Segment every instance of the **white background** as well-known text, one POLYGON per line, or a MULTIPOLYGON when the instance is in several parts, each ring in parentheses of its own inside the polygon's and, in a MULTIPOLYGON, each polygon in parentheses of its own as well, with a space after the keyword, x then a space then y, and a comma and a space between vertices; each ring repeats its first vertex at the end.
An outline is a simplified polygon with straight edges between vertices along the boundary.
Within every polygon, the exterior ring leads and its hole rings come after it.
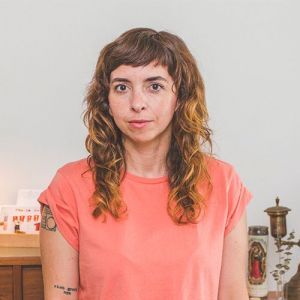
MULTIPOLYGON (((299 122, 300 34, 299 2, 287 0, 281 1, 246 0, 184 1, 173 0, 163 1, 69 1, 4 1, 0 2, 0 204, 15 204, 18 188, 46 188, 56 169, 67 162, 88 156, 84 146, 87 131, 82 122, 83 100, 87 85, 91 78, 101 48, 125 31, 133 27, 151 27, 157 30, 167 30, 182 37, 197 60, 206 85, 207 103, 210 115, 210 125, 214 132, 214 152, 220 158, 234 165, 248 189, 255 195, 248 207, 248 225, 269 225, 269 218, 263 210, 275 204, 275 197, 279 196, 283 205, 292 209, 287 218, 288 232, 295 228, 297 239, 300 234, 300 161, 299 122)), ((270 238, 268 271, 273 269, 277 259, 274 253, 273 238, 270 238)), ((287 273, 287 278, 294 274, 300 258, 299 246, 294 252, 291 271, 287 273)), ((275 289, 273 278, 269 277, 269 290, 275 289)))

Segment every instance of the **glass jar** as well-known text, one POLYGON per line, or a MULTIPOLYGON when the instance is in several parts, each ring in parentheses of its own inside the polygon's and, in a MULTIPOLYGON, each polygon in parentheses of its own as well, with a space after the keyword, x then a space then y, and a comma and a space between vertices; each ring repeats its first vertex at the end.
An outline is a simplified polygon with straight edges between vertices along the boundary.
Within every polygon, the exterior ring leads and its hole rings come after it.
POLYGON ((248 292, 250 297, 254 297, 267 298, 268 291, 267 276, 267 261, 268 239, 268 226, 249 226, 248 229, 248 292))

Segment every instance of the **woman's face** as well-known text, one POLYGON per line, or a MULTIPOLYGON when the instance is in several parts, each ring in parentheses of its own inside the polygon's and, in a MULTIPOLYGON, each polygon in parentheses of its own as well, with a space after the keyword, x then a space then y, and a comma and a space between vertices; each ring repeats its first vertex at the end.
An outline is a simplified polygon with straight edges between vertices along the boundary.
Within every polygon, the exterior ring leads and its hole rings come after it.
POLYGON ((154 66, 154 62, 144 66, 134 67, 127 65, 121 65, 111 73, 110 80, 110 88, 108 97, 109 107, 109 111, 116 124, 123 134, 123 138, 139 143, 152 142, 156 140, 167 139, 171 136, 171 122, 176 106, 177 98, 176 91, 172 91, 173 79, 169 74, 166 67, 160 65, 154 66))

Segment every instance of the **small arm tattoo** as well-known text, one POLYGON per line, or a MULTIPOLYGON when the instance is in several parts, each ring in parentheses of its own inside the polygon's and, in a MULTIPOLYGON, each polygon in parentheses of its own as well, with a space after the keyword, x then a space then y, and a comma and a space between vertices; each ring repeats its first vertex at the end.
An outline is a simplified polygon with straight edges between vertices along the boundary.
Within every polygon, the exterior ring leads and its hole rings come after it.
POLYGON ((54 288, 61 289, 65 295, 72 295, 72 292, 77 292, 77 288, 65 288, 64 286, 58 285, 54 285, 54 288))
POLYGON ((57 226, 50 208, 48 205, 44 205, 43 211, 42 214, 41 227, 46 230, 51 231, 56 231, 57 226))

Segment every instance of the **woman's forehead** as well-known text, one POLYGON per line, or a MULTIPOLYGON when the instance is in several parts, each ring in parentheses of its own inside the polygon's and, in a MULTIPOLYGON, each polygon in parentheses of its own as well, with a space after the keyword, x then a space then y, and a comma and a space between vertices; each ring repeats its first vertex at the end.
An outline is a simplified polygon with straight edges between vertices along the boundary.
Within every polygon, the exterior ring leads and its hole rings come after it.
POLYGON ((132 80, 137 79, 144 79, 152 77, 160 77, 168 81, 172 80, 171 76, 169 75, 168 70, 166 66, 159 65, 155 65, 155 63, 153 62, 147 65, 143 66, 139 66, 135 67, 130 65, 121 65, 110 73, 110 81, 112 82, 119 78, 125 78, 129 80, 132 79, 132 80))

